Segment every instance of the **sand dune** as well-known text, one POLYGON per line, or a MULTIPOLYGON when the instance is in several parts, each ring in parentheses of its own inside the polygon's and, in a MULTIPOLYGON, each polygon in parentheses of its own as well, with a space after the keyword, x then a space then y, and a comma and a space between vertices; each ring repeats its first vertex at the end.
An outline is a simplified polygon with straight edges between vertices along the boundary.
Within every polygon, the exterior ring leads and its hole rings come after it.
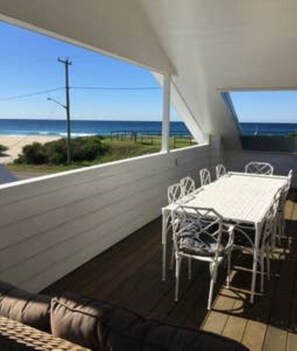
POLYGON ((34 142, 44 143, 52 141, 59 139, 59 137, 49 136, 25 136, 5 135, 0 135, 0 144, 4 145, 4 146, 8 147, 8 149, 3 156, 0 156, 0 163, 8 163, 13 162, 13 160, 17 158, 20 153, 21 155, 22 149, 25 145, 31 144, 34 142))

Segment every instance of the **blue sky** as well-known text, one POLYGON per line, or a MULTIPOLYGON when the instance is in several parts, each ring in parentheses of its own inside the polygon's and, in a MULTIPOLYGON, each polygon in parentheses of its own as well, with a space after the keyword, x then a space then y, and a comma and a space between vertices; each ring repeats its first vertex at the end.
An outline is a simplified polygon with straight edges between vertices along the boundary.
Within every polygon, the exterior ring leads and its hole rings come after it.
POLYGON ((297 123, 297 91, 254 91, 252 92, 232 92, 230 95, 237 114, 241 122, 249 122, 292 123, 297 123))
MULTIPOLYGON (((58 57, 64 58, 69 57, 73 63, 70 69, 70 86, 75 87, 153 87, 153 90, 112 90, 89 90, 71 89, 71 119, 139 120, 161 120, 162 112, 162 91, 150 72, 146 69, 59 41, 49 37, 4 23, 0 21, 0 65, 1 69, 0 80, 0 118, 30 118, 61 119, 65 118, 65 110, 46 99, 50 97, 64 103, 65 91, 61 89, 50 93, 21 98, 13 98, 17 96, 52 89, 64 87, 64 66, 56 61, 58 57)), ((285 92, 238 92, 230 94, 240 121, 247 122, 297 122, 297 91, 287 91, 285 92)), ((179 120, 177 113, 172 109, 172 120, 179 120)))
MULTIPOLYGON (((152 90, 89 90, 71 89, 71 114, 73 119, 139 120, 162 120, 162 90, 149 70, 60 41, 4 23, 0 21, 0 65, 1 69, 0 84, 0 118, 65 118, 65 111, 54 103, 47 100, 47 96, 53 98, 65 104, 65 89, 35 96, 20 98, 12 98, 21 95, 62 87, 65 85, 64 66, 56 61, 58 57, 64 58, 69 57, 72 62, 70 69, 70 87, 124 87, 128 88, 143 87, 152 87, 152 90)), ((173 120, 178 120, 177 114, 173 111, 173 120)))

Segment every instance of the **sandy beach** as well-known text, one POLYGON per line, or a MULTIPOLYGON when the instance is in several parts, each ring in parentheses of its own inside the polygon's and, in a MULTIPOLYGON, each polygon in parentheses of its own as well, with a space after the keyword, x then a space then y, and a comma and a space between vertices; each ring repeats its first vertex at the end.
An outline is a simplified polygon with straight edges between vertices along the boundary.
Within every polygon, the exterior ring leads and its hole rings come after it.
POLYGON ((60 138, 61 137, 49 136, 36 136, 32 135, 28 136, 3 135, 0 135, 0 143, 8 148, 4 155, 0 156, 0 163, 5 164, 3 163, 8 163, 13 162, 13 160, 17 158, 20 153, 21 155, 22 149, 25 145, 31 144, 34 142, 44 143, 56 140, 60 138))

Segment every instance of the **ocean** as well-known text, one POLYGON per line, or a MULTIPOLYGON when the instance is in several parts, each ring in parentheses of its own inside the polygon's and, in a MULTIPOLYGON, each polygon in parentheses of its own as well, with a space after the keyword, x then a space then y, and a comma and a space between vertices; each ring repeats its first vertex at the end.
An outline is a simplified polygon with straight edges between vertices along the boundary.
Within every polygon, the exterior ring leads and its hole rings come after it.
MULTIPOLYGON (((106 121, 102 120, 98 121, 76 120, 71 120, 71 133, 73 137, 93 135, 110 135, 111 132, 130 132, 134 131, 155 134, 160 134, 162 129, 162 123, 155 121, 106 121)), ((0 119, 0 135, 16 135, 61 136, 66 136, 66 121, 62 120, 48 120, 26 119, 0 119)), ((172 134, 191 135, 183 122, 170 122, 170 130, 172 134)))
POLYGON ((277 135, 279 136, 283 135, 287 135, 294 132, 297 132, 297 123, 242 123, 240 124, 241 134, 244 135, 277 135))
MULTIPOLYGON (((110 135, 111 132, 129 132, 133 131, 154 134, 160 134, 162 129, 162 123, 155 121, 106 121, 102 120, 98 121, 76 120, 71 120, 71 131, 73 137, 79 136, 96 135, 110 135)), ((66 122, 62 120, 20 119, 0 119, 0 135, 17 135, 60 136, 62 137, 66 135, 66 122)), ((285 123, 241 123, 240 128, 243 135, 285 135, 297 131, 297 123, 293 124, 285 123)), ((191 135, 183 122, 170 122, 170 131, 172 135, 191 135)))

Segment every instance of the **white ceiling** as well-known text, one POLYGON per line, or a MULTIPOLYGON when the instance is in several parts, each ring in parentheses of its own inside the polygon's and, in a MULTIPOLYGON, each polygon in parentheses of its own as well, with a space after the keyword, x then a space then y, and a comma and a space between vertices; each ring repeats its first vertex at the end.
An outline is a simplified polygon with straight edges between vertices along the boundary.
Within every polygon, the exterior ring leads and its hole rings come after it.
POLYGON ((175 81, 195 116, 207 133, 221 133, 226 137, 231 137, 235 130, 230 113, 226 108, 220 95, 220 90, 242 89, 272 89, 297 88, 297 0, 202 0, 163 0, 153 1, 141 0, 145 12, 149 17, 153 27, 159 38, 163 47, 177 72, 175 81))

